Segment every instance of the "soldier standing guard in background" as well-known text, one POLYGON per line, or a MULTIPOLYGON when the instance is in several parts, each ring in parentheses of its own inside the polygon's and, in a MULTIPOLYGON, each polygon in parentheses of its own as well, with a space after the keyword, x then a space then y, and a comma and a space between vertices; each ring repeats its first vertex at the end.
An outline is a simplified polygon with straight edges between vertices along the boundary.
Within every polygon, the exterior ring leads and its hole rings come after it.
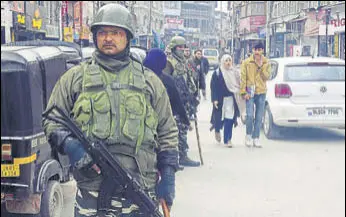
MULTIPOLYGON (((180 36, 175 36, 171 39, 170 46, 172 50, 172 55, 168 59, 166 67, 164 70, 165 73, 172 75, 175 80, 178 87, 179 93, 183 101, 186 112, 190 115, 195 114, 195 96, 197 89, 195 84, 193 80, 192 73, 187 64, 187 61, 184 56, 184 50, 186 47, 186 43, 184 38, 180 36)), ((181 121, 180 117, 176 118, 179 131, 179 164, 183 166, 187 166, 196 167, 200 166, 200 163, 192 160, 188 157, 188 151, 189 147, 187 143, 187 134, 189 127, 181 121)))

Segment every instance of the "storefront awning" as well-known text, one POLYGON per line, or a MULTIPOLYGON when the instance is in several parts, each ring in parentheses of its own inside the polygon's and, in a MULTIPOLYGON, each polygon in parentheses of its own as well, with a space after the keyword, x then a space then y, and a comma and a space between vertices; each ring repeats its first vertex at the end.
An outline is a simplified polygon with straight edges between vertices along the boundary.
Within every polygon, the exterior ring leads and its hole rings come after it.
POLYGON ((302 21, 307 19, 307 16, 303 16, 305 17, 299 17, 290 21, 291 22, 297 22, 302 21))
POLYGON ((288 15, 283 17, 275 18, 270 21, 270 25, 282 23, 286 23, 290 21, 294 20, 300 17, 300 14, 295 14, 291 15, 288 15))

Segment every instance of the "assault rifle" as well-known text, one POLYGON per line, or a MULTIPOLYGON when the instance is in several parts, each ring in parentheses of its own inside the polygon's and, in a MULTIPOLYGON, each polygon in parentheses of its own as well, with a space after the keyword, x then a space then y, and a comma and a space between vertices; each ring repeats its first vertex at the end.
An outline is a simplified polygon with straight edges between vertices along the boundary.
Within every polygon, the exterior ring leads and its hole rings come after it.
POLYGON ((107 211, 111 204, 111 198, 120 185, 122 191, 125 193, 125 197, 130 198, 139 208, 141 212, 145 214, 144 216, 153 217, 163 217, 157 205, 148 195, 143 189, 139 183, 121 164, 117 158, 111 155, 104 143, 100 141, 90 141, 71 119, 66 115, 62 109, 55 105, 41 115, 45 118, 56 122, 66 127, 82 144, 87 153, 90 155, 96 165, 100 167, 104 180, 101 184, 101 187, 98 199, 98 205, 97 216, 101 217, 105 216, 107 211), (49 115, 54 109, 62 116, 60 118, 49 115))

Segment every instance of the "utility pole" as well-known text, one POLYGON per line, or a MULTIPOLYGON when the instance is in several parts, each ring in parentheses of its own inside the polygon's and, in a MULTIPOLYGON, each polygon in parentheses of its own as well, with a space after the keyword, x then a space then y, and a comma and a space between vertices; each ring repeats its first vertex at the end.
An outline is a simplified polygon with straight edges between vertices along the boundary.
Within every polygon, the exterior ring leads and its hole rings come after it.
POLYGON ((235 17, 235 12, 234 1, 231 1, 232 12, 231 23, 231 49, 230 51, 234 62, 234 28, 235 20, 234 15, 235 17))
POLYGON ((223 21, 222 23, 223 19, 223 6, 222 8, 223 4, 223 1, 221 1, 221 7, 220 5, 221 9, 220 7, 221 11, 221 16, 220 14, 221 22, 221 30, 220 35, 221 33, 220 38, 220 50, 222 48, 223 36, 222 38, 223 34, 223 21))
POLYGON ((152 1, 149 1, 149 18, 148 31, 148 35, 147 42, 150 42, 150 43, 147 43, 147 47, 148 49, 151 48, 151 41, 151 37, 150 37, 152 34, 152 1))
POLYGON ((58 17, 59 24, 58 22, 59 28, 58 27, 59 31, 59 41, 63 41, 64 40, 63 35, 64 37, 63 31, 64 31, 62 26, 63 22, 62 11, 64 10, 63 7, 64 2, 63 1, 59 1, 56 5, 56 6, 59 10, 58 9, 59 13, 59 19, 58 17))
POLYGON ((148 31, 148 35, 151 35, 152 29, 151 30, 152 15, 152 1, 149 1, 149 20, 148 31))
POLYGON ((266 1, 266 6, 265 4, 266 12, 266 56, 269 57, 270 53, 270 26, 271 12, 270 14, 271 8, 271 1, 266 1))
POLYGON ((80 10, 79 14, 80 12, 80 19, 79 17, 80 21, 79 19, 80 23, 80 36, 79 34, 80 38, 80 48, 82 51, 83 45, 83 41, 82 37, 83 31, 83 19, 82 21, 83 17, 83 1, 80 1, 76 3, 79 3, 80 10))

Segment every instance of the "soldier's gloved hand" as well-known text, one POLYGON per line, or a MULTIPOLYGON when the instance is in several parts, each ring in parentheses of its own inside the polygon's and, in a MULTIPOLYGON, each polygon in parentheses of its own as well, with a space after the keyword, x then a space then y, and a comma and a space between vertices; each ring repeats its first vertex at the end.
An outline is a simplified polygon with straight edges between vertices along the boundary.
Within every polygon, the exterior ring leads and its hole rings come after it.
POLYGON ((169 208, 170 209, 173 204, 173 201, 175 197, 175 169, 171 166, 166 166, 162 168, 160 172, 161 174, 161 179, 157 187, 157 193, 158 199, 163 199, 166 201, 167 205, 169 208))
POLYGON ((80 169, 85 166, 89 165, 92 161, 91 157, 86 152, 83 146, 79 140, 70 136, 68 136, 65 140, 63 145, 63 149, 66 154, 68 155, 70 162, 72 166, 77 168, 80 169))

